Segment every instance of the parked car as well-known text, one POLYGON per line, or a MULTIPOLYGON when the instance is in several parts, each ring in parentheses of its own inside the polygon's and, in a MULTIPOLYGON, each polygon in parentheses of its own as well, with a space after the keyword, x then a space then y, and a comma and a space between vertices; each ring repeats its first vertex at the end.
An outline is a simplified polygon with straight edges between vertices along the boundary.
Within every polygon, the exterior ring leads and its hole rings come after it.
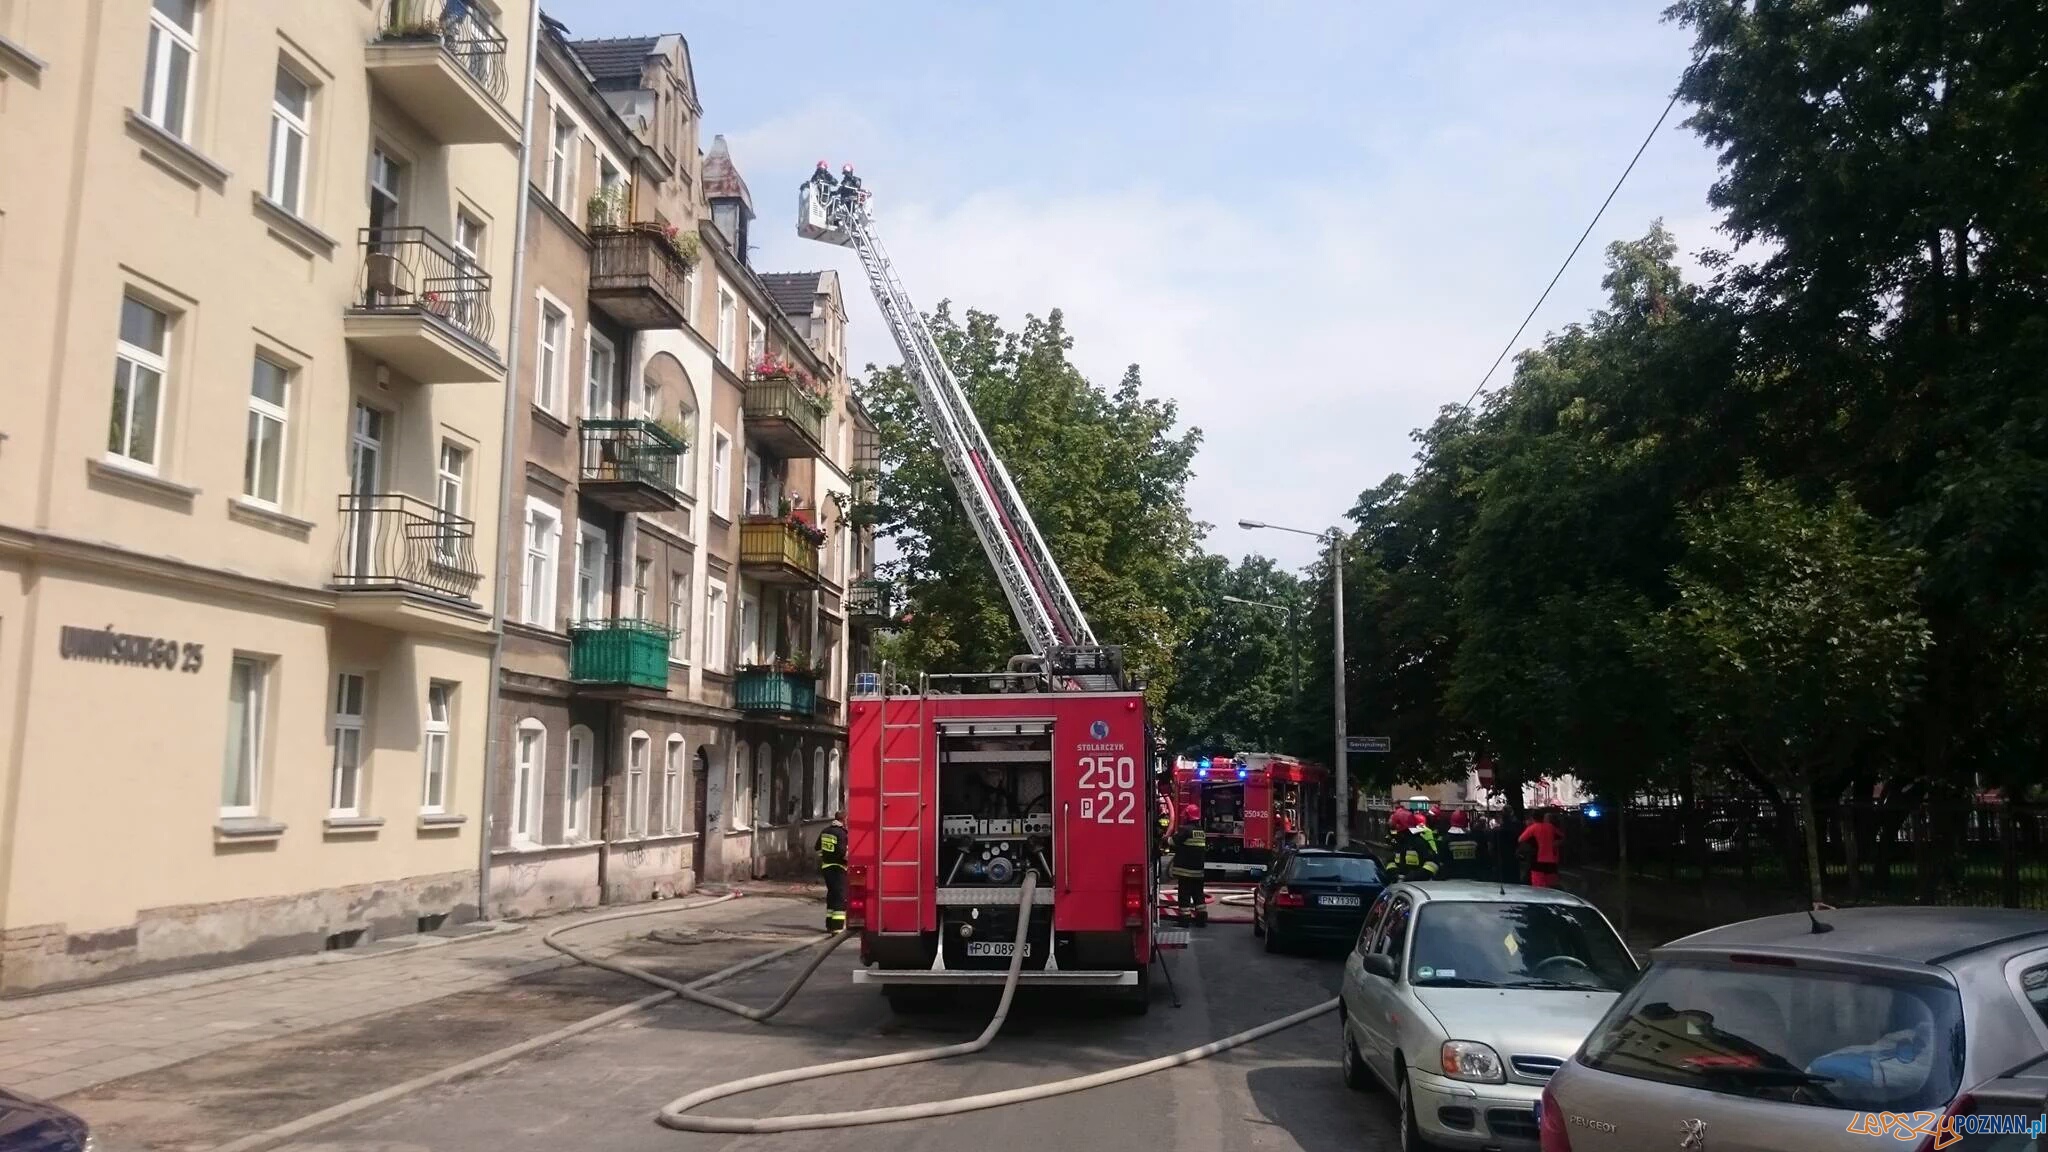
MULTIPOLYGON (((2044 1057, 1997 1079, 1974 1087, 1951 1106, 1946 1128, 1960 1138, 1945 1147, 1950 1152, 2039 1152, 2043 1131, 2032 1126, 2038 1123, 2048 1130, 2048 1057, 2044 1057)), ((1937 1142, 1949 1138, 1940 1134, 1937 1142)))
MULTIPOLYGON (((1935 1122, 1945 1109, 1981 1109, 1970 1086, 2009 1080, 2048 1056, 2048 913, 2000 909, 1910 907, 1849 909, 1772 916, 1698 933, 1653 951, 1649 968, 1545 1089, 1540 1115, 1544 1152, 1611 1152, 1673 1146, 1716 1152, 1784 1149, 1799 1152, 1870 1151, 1884 1113, 1935 1122)), ((2041 1115, 2039 1089, 2025 1112, 2041 1115)))
POLYGON ((95 1144, 83 1118, 55 1105, 0 1088, 0 1152, 91 1152, 95 1144))
POLYGON ((1369 911, 1387 883, 1375 856, 1361 852, 1302 849, 1286 857, 1264 876, 1252 895, 1252 933, 1264 937, 1266 951, 1278 951, 1293 943, 1313 940, 1354 942, 1369 911))
POLYGON ((1403 1152, 1436 1147, 1535 1150, 1539 1144, 1535 1107, 1546 1082, 1639 974, 1633 956, 1601 912, 1579 897, 1559 890, 1475 881, 1434 881, 1393 884, 1376 902, 1346 963, 1340 1002, 1343 1076, 1348 1087, 1364 1090, 1376 1082, 1395 1095, 1403 1152))

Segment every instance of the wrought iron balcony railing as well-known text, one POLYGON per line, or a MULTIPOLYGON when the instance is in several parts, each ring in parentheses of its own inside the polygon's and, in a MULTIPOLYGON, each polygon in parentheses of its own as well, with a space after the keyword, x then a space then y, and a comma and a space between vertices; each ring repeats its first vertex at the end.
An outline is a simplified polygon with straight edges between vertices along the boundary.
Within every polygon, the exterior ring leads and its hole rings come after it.
POLYGON ((886 581, 871 579, 853 581, 844 599, 848 617, 868 623, 892 620, 895 612, 893 583, 886 581))
POLYGON ((687 448, 683 439, 675 432, 655 421, 644 419, 585 419, 580 423, 581 459, 579 482, 586 495, 618 511, 657 511, 681 506, 680 462, 687 448))
POLYGON ((478 3, 471 0, 387 0, 378 27, 378 39, 386 41, 437 40, 455 64, 495 101, 503 102, 508 84, 506 64, 507 38, 478 3))
POLYGON ((425 501, 399 494, 351 494, 340 497, 341 531, 333 586, 344 591, 410 591, 470 602, 482 576, 474 551, 474 521, 447 513, 425 501))
POLYGON ((491 304, 491 278, 475 261, 423 226, 361 229, 362 262, 355 308, 364 312, 430 316, 496 357, 491 345, 495 326, 491 304))

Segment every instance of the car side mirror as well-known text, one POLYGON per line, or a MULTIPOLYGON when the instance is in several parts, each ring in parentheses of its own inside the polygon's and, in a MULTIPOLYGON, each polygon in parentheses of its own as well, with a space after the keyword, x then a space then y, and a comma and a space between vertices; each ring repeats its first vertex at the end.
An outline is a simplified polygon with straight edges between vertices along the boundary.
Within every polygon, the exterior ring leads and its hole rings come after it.
POLYGON ((1390 980, 1396 979, 1397 971, 1393 958, 1383 953, 1372 952, 1361 955, 1361 965, 1364 972, 1390 980))

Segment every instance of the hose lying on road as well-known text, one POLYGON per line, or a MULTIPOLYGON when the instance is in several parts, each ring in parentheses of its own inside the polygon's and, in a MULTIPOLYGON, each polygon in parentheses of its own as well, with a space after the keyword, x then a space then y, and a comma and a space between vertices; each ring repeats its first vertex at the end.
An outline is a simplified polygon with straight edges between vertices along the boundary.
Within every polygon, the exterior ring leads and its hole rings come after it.
MULTIPOLYGON (((940 1117, 1046 1099, 1108 1085, 1195 1062, 1300 1024, 1337 1008, 1336 998, 1204 1045, 1141 1062, 1053 1082, 926 1103, 848 1111, 752 1118, 700 1116, 690 1112, 703 1104, 769 1087, 973 1054, 989 1046, 1005 1022, 1019 984, 1038 873, 1029 871, 1024 878, 1010 964, 995 1015, 977 1037, 964 1043, 826 1063, 753 1076, 701 1089, 668 1103, 656 1117, 663 1126, 682 1131, 749 1134, 831 1129, 940 1117)), ((681 997, 761 1022, 778 1013, 848 934, 843 931, 831 937, 770 1007, 757 1010, 698 990, 703 986, 804 948, 806 943, 784 948, 688 985, 627 964, 593 957, 558 939, 562 932, 635 916, 704 907, 732 896, 683 908, 642 908, 590 918, 543 935, 543 943, 580 961, 666 988, 681 997)))

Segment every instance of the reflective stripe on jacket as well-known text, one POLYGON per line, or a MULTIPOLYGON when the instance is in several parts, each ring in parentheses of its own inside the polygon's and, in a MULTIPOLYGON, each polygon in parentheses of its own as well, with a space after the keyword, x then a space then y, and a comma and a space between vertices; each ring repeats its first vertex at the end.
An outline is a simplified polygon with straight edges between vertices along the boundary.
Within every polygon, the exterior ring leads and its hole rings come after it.
POLYGON ((1186 827, 1176 833, 1173 842, 1173 854, 1171 872, 1175 877, 1198 878, 1204 874, 1206 851, 1206 831, 1199 827, 1186 827))
POLYGON ((826 827, 819 835, 815 845, 821 870, 834 868, 845 869, 847 860, 846 829, 836 822, 826 827))

